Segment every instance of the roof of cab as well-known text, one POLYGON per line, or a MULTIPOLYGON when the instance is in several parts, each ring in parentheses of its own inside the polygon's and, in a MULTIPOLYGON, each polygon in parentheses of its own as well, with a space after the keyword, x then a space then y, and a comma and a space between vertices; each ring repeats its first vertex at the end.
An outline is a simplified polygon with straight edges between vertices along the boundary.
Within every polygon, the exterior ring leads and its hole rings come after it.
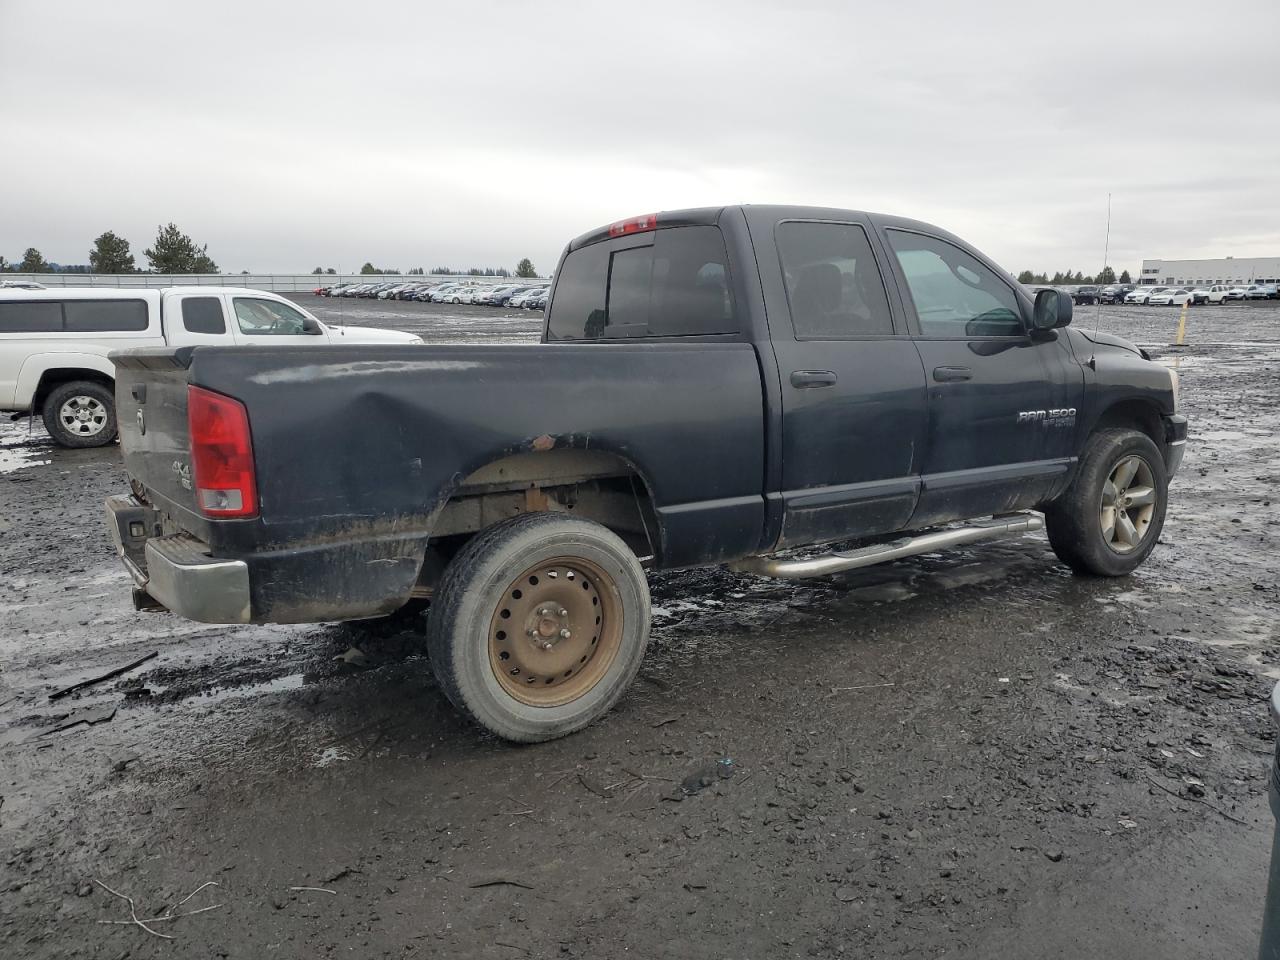
POLYGON ((802 205, 744 204, 736 206, 705 207, 674 210, 626 218, 584 233, 570 242, 568 249, 573 250, 612 237, 611 230, 625 223, 651 217, 656 217, 656 229, 677 226, 704 225, 717 225, 725 211, 739 209, 751 219, 761 216, 779 219, 819 219, 846 220, 850 218, 872 218, 886 226, 894 226, 909 230, 919 230, 954 239, 954 235, 931 224, 908 218, 849 209, 802 205))
POLYGON ((58 287, 39 290, 15 288, 0 288, 0 298, 11 300, 25 300, 29 301, 83 299, 93 300, 114 299, 145 299, 176 293, 206 295, 229 294, 243 296, 282 296, 273 292, 240 287, 220 286, 190 286, 182 285, 159 288, 137 287, 58 287))

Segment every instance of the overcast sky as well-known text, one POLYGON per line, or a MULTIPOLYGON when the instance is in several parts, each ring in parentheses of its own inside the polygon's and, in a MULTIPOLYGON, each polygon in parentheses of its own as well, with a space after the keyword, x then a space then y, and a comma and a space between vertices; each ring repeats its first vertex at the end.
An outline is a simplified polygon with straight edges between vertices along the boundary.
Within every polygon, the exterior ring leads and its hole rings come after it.
POLYGON ((968 239, 1010 270, 1099 269, 1103 255, 1107 193, 1112 193, 1111 264, 1136 271, 1142 257, 1280 255, 1280 1, 1113 3, 797 2, 403 2, 213 3, 0 0, 0 254, 16 260, 32 245, 54 262, 86 263, 92 239, 108 228, 130 239, 140 267, 158 224, 173 221, 207 248, 224 271, 299 272, 313 267, 506 265, 528 255, 545 274, 566 240, 590 227, 653 210, 744 202, 799 202, 888 212, 932 221, 968 239))

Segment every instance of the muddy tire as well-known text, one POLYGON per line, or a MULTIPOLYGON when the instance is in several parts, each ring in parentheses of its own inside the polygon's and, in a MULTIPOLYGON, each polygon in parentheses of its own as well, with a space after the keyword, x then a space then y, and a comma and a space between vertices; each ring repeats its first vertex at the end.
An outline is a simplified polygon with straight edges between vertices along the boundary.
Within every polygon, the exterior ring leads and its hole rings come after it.
POLYGON ((647 580, 635 554, 612 532, 593 522, 552 513, 535 513, 514 517, 478 533, 449 563, 435 592, 427 623, 427 647, 435 675, 452 703, 486 729, 511 742, 539 742, 565 736, 584 727, 611 709, 638 672, 649 639, 650 601, 647 580))
POLYGON ((75 448, 104 446, 115 440, 117 433, 114 397, 111 387, 95 381, 72 381, 58 386, 46 397, 42 410, 43 423, 51 436, 60 446, 75 448))
POLYGON ((1047 534, 1056 555, 1078 573, 1113 577, 1128 575, 1146 559, 1158 540, 1166 513, 1168 481, 1163 456, 1148 435, 1133 429, 1115 428, 1098 431, 1090 437, 1071 487, 1045 510, 1047 534))

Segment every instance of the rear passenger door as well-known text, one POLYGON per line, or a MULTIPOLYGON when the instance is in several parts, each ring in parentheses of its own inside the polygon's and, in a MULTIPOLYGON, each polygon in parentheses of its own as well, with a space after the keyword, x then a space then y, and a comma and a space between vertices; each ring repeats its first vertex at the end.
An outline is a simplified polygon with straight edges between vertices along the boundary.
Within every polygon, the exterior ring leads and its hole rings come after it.
POLYGON ((857 221, 785 220, 773 225, 778 264, 760 263, 762 273, 781 270, 781 283, 766 281, 766 289, 786 300, 768 304, 770 331, 780 374, 783 412, 782 437, 783 524, 779 547, 874 535, 904 528, 916 505, 926 433, 927 405, 923 371, 900 309, 891 306, 867 223, 857 221))
POLYGON ((1034 507, 1057 488, 1070 469, 1076 409, 1083 386, 1083 374, 1065 338, 1054 331, 1031 334, 1026 307, 1015 291, 1012 280, 948 239, 916 230, 888 227, 884 232, 928 384, 929 424, 920 502, 910 524, 914 527, 1034 507))
POLYGON ((233 342, 227 322, 225 296, 203 293, 166 293, 163 302, 165 341, 172 346, 207 344, 229 344, 233 342))

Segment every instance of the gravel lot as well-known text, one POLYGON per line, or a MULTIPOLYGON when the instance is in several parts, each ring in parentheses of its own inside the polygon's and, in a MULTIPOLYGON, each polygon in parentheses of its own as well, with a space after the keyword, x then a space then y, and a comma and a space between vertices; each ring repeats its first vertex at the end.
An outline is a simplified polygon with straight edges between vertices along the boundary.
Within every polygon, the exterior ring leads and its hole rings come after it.
MULTIPOLYGON (((655 632, 641 680, 611 716, 571 739, 517 749, 462 724, 432 682, 414 615, 368 625, 212 627, 135 611, 101 519, 101 498, 127 489, 117 450, 63 451, 23 423, 0 428, 0 602, 6 628, 0 636, 0 956, 9 957, 678 957, 1220 957, 1254 955, 1272 824, 1264 793, 1272 739, 1265 699, 1280 670, 1277 509, 1280 307, 1234 304, 1191 311, 1188 348, 1177 355, 1192 432, 1161 547, 1133 578, 1104 582, 1070 576, 1040 538, 988 545, 798 585, 705 571, 654 576, 655 632), (53 702, 48 693, 155 651, 159 655, 126 675, 53 702), (101 885, 133 898, 138 918, 156 917, 211 880, 174 913, 218 907, 150 925, 164 940, 129 922, 131 908, 101 885), (707 770, 712 785, 681 800, 680 782, 707 770), (336 659, 358 644, 363 663, 336 659)), ((515 310, 298 298, 326 320, 397 327, 443 342, 534 338, 539 316, 515 310)), ((1132 338, 1172 363, 1176 309, 1103 307, 1100 327, 1132 338)))

